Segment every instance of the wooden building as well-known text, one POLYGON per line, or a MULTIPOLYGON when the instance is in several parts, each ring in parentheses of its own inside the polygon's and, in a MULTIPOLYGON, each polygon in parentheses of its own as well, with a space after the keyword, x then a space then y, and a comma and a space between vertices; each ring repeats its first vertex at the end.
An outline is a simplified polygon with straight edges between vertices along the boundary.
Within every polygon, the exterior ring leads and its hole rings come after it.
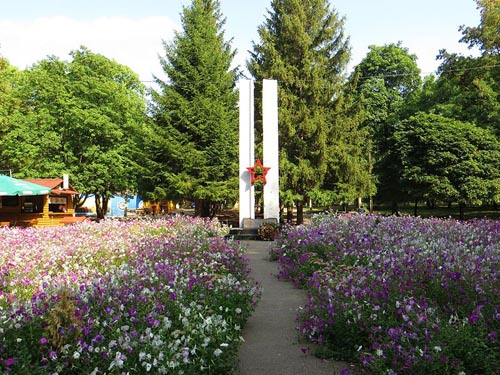
POLYGON ((66 179, 26 179, 24 180, 51 189, 49 195, 7 196, 1 196, 2 202, 0 209, 0 222, 2 225, 17 226, 53 226, 70 224, 87 219, 83 217, 75 217, 75 212, 73 204, 73 195, 79 194, 66 179))

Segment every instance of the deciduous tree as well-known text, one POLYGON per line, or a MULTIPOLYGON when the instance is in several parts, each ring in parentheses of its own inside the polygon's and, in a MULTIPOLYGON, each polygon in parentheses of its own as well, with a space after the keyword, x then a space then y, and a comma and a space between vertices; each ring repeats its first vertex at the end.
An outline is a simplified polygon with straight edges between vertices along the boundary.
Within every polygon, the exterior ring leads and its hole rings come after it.
POLYGON ((355 69, 355 73, 358 77, 357 95, 365 113, 363 127, 367 129, 371 137, 373 145, 373 170, 378 181, 378 195, 380 199, 392 202, 393 211, 397 211, 397 202, 406 199, 400 187, 400 165, 397 152, 394 148, 393 132, 397 123, 411 110, 407 104, 412 103, 421 86, 420 70, 416 64, 417 57, 399 43, 380 46, 370 46, 368 54, 355 69))
MULTIPOLYGON (((2 140, 9 128, 10 117, 13 111, 17 108, 18 102, 12 92, 17 77, 19 73, 17 69, 11 65, 8 60, 4 58, 0 55, 0 145, 1 147, 2 140)), ((11 167, 8 164, 8 160, 2 157, 2 153, 0 148, 0 173, 5 173, 7 168, 11 167)))
POLYGON ((476 127, 472 124, 463 122, 438 115, 420 113, 400 123, 394 135, 398 152, 401 158, 402 168, 401 178, 403 187, 415 201, 422 200, 434 200, 448 202, 458 202, 460 209, 460 218, 464 218, 464 206, 471 204, 476 204, 498 201, 500 192, 500 143, 490 131, 476 127))
POLYGON ((2 141, 2 154, 14 168, 18 177, 53 177, 68 173, 76 189, 83 193, 82 200, 89 194, 95 195, 98 217, 106 215, 108 198, 119 192, 136 190, 137 168, 140 155, 137 145, 142 133, 145 122, 144 86, 130 69, 103 56, 82 48, 71 53, 72 61, 66 63, 53 56, 43 60, 24 72, 16 85, 15 93, 22 104, 11 117, 11 126, 2 141))

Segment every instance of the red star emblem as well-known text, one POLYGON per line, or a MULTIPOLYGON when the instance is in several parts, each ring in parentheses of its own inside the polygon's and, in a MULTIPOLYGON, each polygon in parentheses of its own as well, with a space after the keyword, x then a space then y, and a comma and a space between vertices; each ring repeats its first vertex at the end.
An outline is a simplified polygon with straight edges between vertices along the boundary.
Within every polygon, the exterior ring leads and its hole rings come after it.
POLYGON ((251 175, 251 182, 252 186, 256 181, 261 181, 265 184, 267 183, 266 179, 266 175, 270 168, 271 167, 264 167, 261 162, 258 158, 255 164, 255 165, 251 167, 247 167, 247 169, 250 173, 251 175))

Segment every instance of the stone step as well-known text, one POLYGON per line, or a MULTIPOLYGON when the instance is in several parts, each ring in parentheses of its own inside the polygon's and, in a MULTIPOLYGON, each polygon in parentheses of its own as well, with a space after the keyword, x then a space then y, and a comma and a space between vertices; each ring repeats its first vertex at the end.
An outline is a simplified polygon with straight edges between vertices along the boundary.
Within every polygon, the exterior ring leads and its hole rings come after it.
POLYGON ((226 238, 230 238, 236 240, 259 240, 261 239, 256 228, 232 228, 229 233, 226 237, 226 238))

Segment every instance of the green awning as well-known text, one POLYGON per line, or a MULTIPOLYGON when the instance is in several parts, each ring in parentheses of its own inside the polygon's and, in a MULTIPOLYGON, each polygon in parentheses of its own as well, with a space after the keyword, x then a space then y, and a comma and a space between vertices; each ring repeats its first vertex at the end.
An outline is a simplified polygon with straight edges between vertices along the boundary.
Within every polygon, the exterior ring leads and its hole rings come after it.
POLYGON ((40 185, 3 175, 0 174, 0 196, 25 196, 42 195, 46 195, 50 193, 51 189, 40 185))

